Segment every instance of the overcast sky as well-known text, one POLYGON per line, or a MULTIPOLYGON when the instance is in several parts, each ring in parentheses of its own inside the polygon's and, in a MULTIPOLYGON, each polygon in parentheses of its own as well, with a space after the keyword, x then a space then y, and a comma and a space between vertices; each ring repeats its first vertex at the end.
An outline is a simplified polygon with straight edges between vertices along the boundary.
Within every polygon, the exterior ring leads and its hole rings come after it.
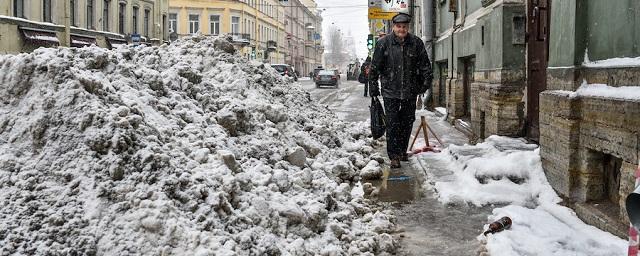
POLYGON ((315 0, 320 10, 325 9, 323 12, 323 38, 326 38, 326 33, 332 24, 338 27, 342 31, 344 36, 347 36, 350 32, 353 37, 356 44, 356 50, 359 58, 366 58, 367 54, 366 41, 367 35, 369 34, 368 27, 367 10, 368 12, 368 0, 315 0))

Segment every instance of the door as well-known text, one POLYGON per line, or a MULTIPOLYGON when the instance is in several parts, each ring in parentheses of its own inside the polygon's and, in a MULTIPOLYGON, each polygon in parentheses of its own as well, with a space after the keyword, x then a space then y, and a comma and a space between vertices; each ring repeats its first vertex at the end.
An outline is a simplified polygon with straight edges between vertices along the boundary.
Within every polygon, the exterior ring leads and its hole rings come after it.
POLYGON ((471 113, 471 84, 474 80, 475 62, 475 57, 469 57, 463 59, 464 71, 463 75, 464 103, 464 116, 462 119, 466 121, 470 121, 471 113))
POLYGON ((445 61, 439 63, 439 69, 440 73, 439 75, 438 106, 441 107, 446 107, 446 93, 445 95, 446 87, 446 81, 448 74, 448 65, 447 61, 445 61))
POLYGON ((549 36, 550 18, 549 12, 551 0, 529 0, 527 6, 527 15, 528 19, 527 26, 527 32, 528 36, 527 41, 527 118, 527 136, 530 140, 539 141, 539 94, 546 89, 546 81, 547 75, 546 73, 548 62, 549 36))

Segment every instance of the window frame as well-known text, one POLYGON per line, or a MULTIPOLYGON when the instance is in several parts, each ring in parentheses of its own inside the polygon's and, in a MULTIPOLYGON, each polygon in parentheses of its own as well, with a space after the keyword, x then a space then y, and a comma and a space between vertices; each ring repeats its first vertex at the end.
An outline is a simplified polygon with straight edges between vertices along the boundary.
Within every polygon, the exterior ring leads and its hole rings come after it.
POLYGON ((145 37, 149 37, 151 30, 150 32, 150 28, 151 14, 151 10, 148 8, 144 8, 143 14, 144 12, 143 21, 143 32, 145 37))
POLYGON ((53 7, 53 1, 51 0, 42 0, 42 21, 45 22, 53 23, 53 16, 52 12, 53 10, 52 5, 53 7))
POLYGON ((193 35, 194 34, 198 33, 200 30, 200 14, 198 14, 190 13, 188 16, 189 34, 193 35), (197 20, 192 20, 191 18, 193 17, 197 17, 197 20))
POLYGON ((118 6, 118 18, 119 16, 118 25, 118 30, 120 34, 125 34, 126 30, 126 2, 120 2, 118 6))
POLYGON ((168 16, 170 34, 171 33, 173 32, 178 33, 178 13, 172 13, 170 12, 168 16), (175 19, 172 19, 172 15, 173 17, 175 14, 175 19))
POLYGON ((93 0, 86 0, 86 28, 89 29, 95 29, 95 1, 93 0))
POLYGON ((13 4, 12 9, 12 14, 14 17, 21 18, 26 18, 25 13, 25 0, 13 0, 12 3, 13 4), (17 8, 20 6, 22 8, 17 8))
POLYGON ((211 14, 209 15, 210 33, 212 35, 218 35, 220 34, 221 16, 222 15, 216 14, 211 14), (216 16, 217 20, 212 19, 216 16), (214 25, 215 23, 215 27, 214 25))
POLYGON ((102 21, 103 25, 102 27, 103 31, 109 31, 109 23, 110 19, 109 18, 110 12, 110 8, 111 0, 103 0, 103 5, 102 16, 103 14, 102 21))
POLYGON ((231 21, 231 33, 234 34, 240 34, 240 16, 232 16, 230 17, 231 21), (237 23, 235 23, 237 29, 234 32, 234 18, 237 18, 237 23))
POLYGON ((138 30, 138 26, 139 10, 140 9, 139 6, 135 6, 135 4, 132 8, 132 29, 131 34, 139 34, 138 30))
POLYGON ((70 25, 72 26, 76 26, 77 17, 76 12, 77 14, 77 1, 75 0, 69 0, 70 4, 70 25))

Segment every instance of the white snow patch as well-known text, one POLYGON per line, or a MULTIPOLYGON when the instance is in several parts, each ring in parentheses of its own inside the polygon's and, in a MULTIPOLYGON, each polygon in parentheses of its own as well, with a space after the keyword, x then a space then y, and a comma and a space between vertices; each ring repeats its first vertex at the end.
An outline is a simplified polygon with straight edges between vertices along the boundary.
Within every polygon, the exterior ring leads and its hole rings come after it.
POLYGON ((640 86, 629 86, 615 87, 609 86, 605 84, 589 84, 584 80, 582 84, 576 91, 577 96, 590 97, 601 97, 621 99, 628 100, 640 100, 640 86))
POLYGON ((614 58, 602 60, 594 61, 590 61, 587 54, 585 52, 585 60, 583 66, 590 68, 613 68, 636 67, 640 67, 640 57, 632 57, 614 58))
MULTIPOLYGON (((503 204, 508 206, 494 209, 493 215, 488 217, 488 223, 507 215, 513 222, 511 229, 486 236, 479 235, 477 239, 486 241, 486 247, 490 255, 607 255, 624 255, 626 247, 625 241, 582 222, 571 209, 558 205, 561 200, 549 184, 543 171, 537 145, 527 144, 525 140, 495 136, 491 136, 478 145, 450 146, 439 154, 427 153, 431 159, 435 158, 449 164, 443 167, 453 171, 453 175, 445 181, 435 182, 434 188, 438 192, 439 200, 444 203, 470 203, 478 206, 485 205, 503 204)), ((483 228, 488 229, 488 224, 483 228)))

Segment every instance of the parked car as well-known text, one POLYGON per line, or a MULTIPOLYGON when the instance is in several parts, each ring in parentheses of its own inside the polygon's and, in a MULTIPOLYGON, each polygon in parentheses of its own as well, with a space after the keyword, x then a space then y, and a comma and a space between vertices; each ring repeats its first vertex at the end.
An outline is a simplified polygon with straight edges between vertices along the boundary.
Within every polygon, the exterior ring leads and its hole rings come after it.
POLYGON ((286 64, 271 64, 271 68, 272 66, 280 75, 285 76, 292 77, 294 81, 297 81, 298 79, 297 75, 293 68, 290 65, 286 64))
POLYGON ((323 70, 325 69, 321 67, 317 67, 319 68, 315 68, 313 71, 312 76, 313 81, 315 82, 315 80, 318 74, 321 70, 323 70))
POLYGON ((322 70, 318 72, 318 74, 315 79, 316 88, 320 88, 322 86, 332 86, 336 88, 338 87, 339 83, 339 75, 337 71, 335 70, 322 70))

